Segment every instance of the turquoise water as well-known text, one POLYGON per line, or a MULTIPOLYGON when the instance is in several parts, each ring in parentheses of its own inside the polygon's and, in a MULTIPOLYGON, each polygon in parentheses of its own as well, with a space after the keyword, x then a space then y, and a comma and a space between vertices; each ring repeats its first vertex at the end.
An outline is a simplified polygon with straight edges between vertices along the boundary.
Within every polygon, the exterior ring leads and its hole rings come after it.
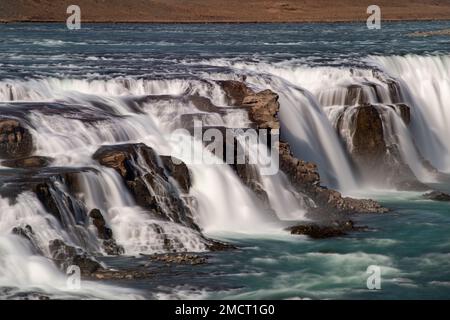
MULTIPOLYGON (((253 236, 242 234, 227 234, 211 235, 233 243, 238 247, 237 251, 210 253, 208 265, 193 267, 181 267, 174 272, 143 282, 124 282, 120 284, 143 290, 147 297, 168 298, 291 299, 295 298, 328 299, 427 299, 450 298, 450 204, 423 200, 420 193, 382 191, 368 194, 392 210, 388 213, 377 215, 361 215, 353 218, 360 225, 368 225, 369 231, 351 233, 345 237, 322 240, 313 240, 281 232, 276 234, 253 236), (381 290, 367 290, 367 269, 371 264, 381 267, 381 290)), ((368 55, 448 55, 450 51, 449 37, 418 38, 409 36, 411 32, 446 28, 449 22, 423 22, 419 23, 384 23, 381 32, 368 31, 363 24, 243 25, 83 25, 81 32, 69 32, 61 25, 31 24, 16 24, 0 25, 0 79, 72 78, 87 79, 132 78, 194 78, 209 75, 229 74, 235 72, 224 61, 251 63, 277 63, 285 61, 307 66, 366 66, 368 55)), ((141 263, 143 259, 119 258, 104 258, 112 266, 127 266, 141 263)), ((450 192, 450 184, 441 184, 435 187, 450 192)))

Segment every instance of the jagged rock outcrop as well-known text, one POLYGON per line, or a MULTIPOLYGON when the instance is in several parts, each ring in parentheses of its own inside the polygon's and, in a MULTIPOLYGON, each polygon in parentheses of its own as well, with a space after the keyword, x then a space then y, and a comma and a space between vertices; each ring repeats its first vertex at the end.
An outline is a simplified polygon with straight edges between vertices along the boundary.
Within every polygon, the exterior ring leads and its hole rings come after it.
POLYGON ((31 154, 33 150, 33 140, 31 134, 24 124, 20 121, 16 119, 12 118, 6 118, 0 117, 0 158, 7 159, 11 159, 25 157, 31 154))
POLYGON ((133 195, 139 205, 148 209, 158 217, 178 223, 194 229, 199 230, 192 217, 192 213, 190 209, 182 198, 180 192, 187 191, 190 182, 189 171, 185 165, 180 160, 173 164, 167 164, 171 160, 167 158, 163 159, 151 148, 143 144, 122 144, 124 145, 104 146, 97 150, 93 156, 101 165, 115 169, 120 174, 129 190, 133 195), (171 181, 171 177, 177 181, 180 189, 171 181), (174 173, 173 177, 170 173, 174 173))
MULTIPOLYGON (((285 173, 293 185, 301 192, 308 196, 319 206, 341 212, 356 213, 360 212, 375 213, 385 212, 388 211, 375 201, 367 199, 355 199, 344 197, 338 192, 327 188, 320 185, 320 178, 315 164, 294 158, 288 142, 282 141, 278 142, 279 161, 280 169, 285 173)), ((252 93, 242 99, 242 103, 238 106, 247 108, 250 119, 255 122, 259 129, 280 129, 280 124, 277 115, 280 107, 277 94, 269 90, 266 90, 258 93, 252 93)), ((239 99, 230 97, 231 101, 239 101, 239 99)))

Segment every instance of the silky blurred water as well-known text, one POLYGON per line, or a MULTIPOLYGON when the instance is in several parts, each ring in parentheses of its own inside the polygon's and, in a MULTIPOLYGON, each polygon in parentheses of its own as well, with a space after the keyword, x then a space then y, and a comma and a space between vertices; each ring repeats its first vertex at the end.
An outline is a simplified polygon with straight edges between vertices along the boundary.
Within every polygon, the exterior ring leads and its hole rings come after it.
MULTIPOLYGON (((230 65, 263 63, 287 66, 301 66, 366 67, 371 64, 369 55, 449 55, 450 42, 447 36, 415 37, 409 34, 418 31, 438 30, 449 27, 449 22, 439 22, 415 22, 383 23, 381 30, 368 30, 364 23, 332 24, 209 24, 203 25, 83 24, 80 31, 68 31, 63 24, 0 24, 0 79, 24 80, 46 78, 109 79, 113 78, 158 79, 209 77, 239 72, 230 65)), ((201 266, 161 268, 162 276, 141 282, 125 281, 121 285, 144 290, 149 298, 218 298, 273 299, 311 298, 330 299, 385 299, 450 298, 450 204, 423 200, 421 194, 384 190, 364 194, 381 200, 383 205, 393 210, 387 214, 359 216, 356 220, 358 224, 370 226, 369 231, 353 233, 345 237, 325 240, 311 240, 304 237, 294 237, 283 232, 255 237, 244 234, 223 233, 211 235, 234 243, 240 250, 208 254, 210 263, 201 266), (382 271, 382 290, 371 291, 366 288, 367 268, 370 264, 380 266, 382 271)), ((129 266, 141 263, 146 259, 104 258, 111 266, 129 266)), ((449 184, 443 184, 435 187, 444 190, 450 190, 449 184)))

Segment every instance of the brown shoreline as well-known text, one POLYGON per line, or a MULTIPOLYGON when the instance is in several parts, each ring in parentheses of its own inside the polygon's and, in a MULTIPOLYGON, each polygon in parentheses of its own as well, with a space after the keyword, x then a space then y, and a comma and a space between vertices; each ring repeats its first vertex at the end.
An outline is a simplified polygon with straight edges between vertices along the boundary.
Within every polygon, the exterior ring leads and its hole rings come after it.
MULTIPOLYGON (((158 23, 163 24, 172 23, 187 24, 220 23, 225 24, 254 23, 338 23, 365 22, 368 16, 367 10, 368 6, 373 4, 373 0, 272 0, 174 0, 75 0, 0 0, 0 22, 37 22, 50 23, 65 22, 68 16, 66 10, 69 5, 76 4, 80 6, 82 23, 158 23)), ((443 21, 450 20, 450 0, 377 0, 376 4, 381 8, 381 18, 383 22, 400 21, 443 21)))
MULTIPOLYGON (((148 21, 142 20, 119 21, 107 20, 103 21, 95 20, 83 20, 82 23, 93 24, 225 24, 296 24, 317 24, 352 23, 365 23, 366 20, 313 20, 291 21, 277 21, 273 22, 265 21, 148 21)), ((0 20, 0 24, 10 24, 19 23, 23 24, 32 23, 49 23, 54 24, 66 22, 63 20, 0 20)), ((437 22, 450 21, 450 17, 449 19, 383 19, 380 23, 405 22, 437 22)))

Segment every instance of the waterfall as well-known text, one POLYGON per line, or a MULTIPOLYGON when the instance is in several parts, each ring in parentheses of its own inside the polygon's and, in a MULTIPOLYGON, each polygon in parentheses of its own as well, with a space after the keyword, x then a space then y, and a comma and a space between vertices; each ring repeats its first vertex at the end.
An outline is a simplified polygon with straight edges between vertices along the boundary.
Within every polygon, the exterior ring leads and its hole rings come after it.
MULTIPOLYGON (((91 81, 51 78, 47 79, 24 81, 0 81, 0 93, 3 106, 16 115, 26 119, 35 141, 35 154, 53 158, 52 166, 94 169, 81 173, 77 198, 86 205, 87 211, 97 207, 104 213, 106 221, 113 231, 117 242, 124 247, 127 254, 163 252, 165 248, 161 230, 172 242, 180 244, 179 249, 190 251, 203 251, 205 247, 200 237, 195 231, 173 223, 154 220, 145 210, 137 206, 115 171, 100 166, 92 159, 92 155, 100 146, 125 143, 144 143, 152 147, 160 154, 171 154, 185 160, 192 174, 193 185, 190 194, 196 201, 195 220, 205 232, 238 231, 249 233, 257 233, 268 228, 279 219, 302 219, 305 212, 302 202, 303 198, 294 191, 282 176, 263 177, 261 182, 270 194, 269 202, 275 210, 275 216, 262 207, 253 192, 243 185, 234 172, 225 165, 191 164, 180 151, 186 140, 194 143, 189 135, 182 142, 171 139, 171 132, 181 125, 183 116, 203 116, 203 125, 237 128, 248 127, 249 120, 246 112, 241 109, 226 108, 226 99, 222 90, 216 83, 203 80, 95 80, 91 81), (210 100, 217 110, 207 111, 200 109, 192 101, 181 98, 190 96, 201 96, 210 100)), ((96 232, 90 225, 91 232, 96 232)))
POLYGON ((406 55, 408 56, 372 57, 368 59, 385 72, 398 80, 401 86, 402 93, 405 98, 405 102, 411 106, 413 119, 411 129, 416 144, 422 155, 434 165, 439 170, 445 172, 450 172, 450 143, 448 139, 450 135, 450 109, 447 104, 450 99, 450 56, 446 55, 438 56, 424 56, 406 55))
POLYGON ((295 60, 276 63, 256 62, 233 62, 217 59, 203 63, 231 68, 239 73, 250 74, 246 80, 257 87, 268 87, 280 94, 282 135, 292 145, 294 153, 300 158, 317 163, 324 184, 350 194, 357 189, 371 184, 370 180, 363 181, 355 171, 351 156, 349 143, 353 133, 353 124, 347 121, 339 131, 337 119, 351 119, 356 106, 369 103, 374 106, 380 113, 387 145, 395 145, 399 150, 402 162, 406 163, 420 181, 431 182, 435 179, 425 161, 428 161, 441 172, 449 172, 449 147, 448 143, 450 112, 445 104, 449 99, 449 56, 417 56, 409 55, 388 57, 372 56, 366 59, 367 67, 311 67, 300 64, 295 60), (394 110, 401 104, 409 106, 411 123, 405 124, 400 113, 394 110))
MULTIPOLYGON (((294 189, 283 172, 267 176, 259 174, 262 168, 259 163, 248 169, 255 171, 257 187, 264 192, 258 194, 227 163, 211 164, 218 158, 190 134, 173 134, 178 128, 190 129, 197 123, 214 128, 248 128, 251 124, 247 112, 241 108, 232 108, 221 86, 210 79, 236 79, 236 74, 222 73, 189 79, 156 80, 128 79, 91 80, 50 78, 31 80, 4 80, 0 82, 0 111, 3 116, 21 120, 34 138, 33 155, 51 158, 50 168, 30 172, 31 178, 50 184, 49 192, 61 217, 56 218, 32 190, 20 191, 12 198, 0 197, 0 286, 25 287, 27 283, 44 292, 61 292, 70 296, 63 287, 63 277, 50 262, 49 241, 58 239, 93 254, 106 254, 88 213, 95 208, 100 210, 118 245, 123 247, 127 255, 147 254, 171 251, 206 251, 208 237, 223 232, 236 232, 248 234, 274 233, 281 229, 285 221, 304 220, 307 209, 314 206, 311 200, 294 189), (193 181, 187 194, 171 179, 163 183, 192 214, 192 218, 199 230, 173 220, 164 199, 155 197, 165 219, 157 216, 151 209, 138 205, 127 184, 117 170, 103 166, 92 157, 103 145, 146 144, 159 156, 173 156, 184 161, 193 181), (31 226, 34 234, 33 245, 11 232, 14 228, 31 226), (77 185, 71 187, 64 177, 67 172, 76 173, 77 185), (196 150, 202 161, 192 161, 191 150, 196 150), (47 281, 41 281, 32 270, 40 270, 47 281), (20 271, 13 276, 13 265, 20 271)), ((449 57, 371 57, 367 60, 379 68, 318 67, 296 66, 291 64, 237 63, 215 60, 207 63, 231 67, 237 74, 247 74, 246 83, 255 91, 270 89, 279 94, 281 138, 289 142, 295 157, 317 163, 323 184, 349 194, 367 184, 357 172, 352 154, 352 139, 355 129, 354 118, 358 107, 365 104, 373 106, 381 118, 386 145, 398 148, 400 156, 420 181, 431 180, 423 160, 428 160, 441 171, 449 172, 450 145, 446 139, 449 135, 450 113, 445 104, 449 99, 449 57), (410 111, 410 123, 404 120, 405 105, 410 111)), ((153 170, 140 153, 131 163, 143 178, 153 170)), ((256 144, 247 149, 249 157, 256 157, 267 146, 256 144)), ((89 284, 81 294, 88 296, 93 293, 89 284)), ((120 297, 135 294, 117 289, 120 297)), ((14 170, 1 167, 2 172, 18 174, 14 170)), ((152 186, 146 183, 146 187, 152 195, 152 186)))

